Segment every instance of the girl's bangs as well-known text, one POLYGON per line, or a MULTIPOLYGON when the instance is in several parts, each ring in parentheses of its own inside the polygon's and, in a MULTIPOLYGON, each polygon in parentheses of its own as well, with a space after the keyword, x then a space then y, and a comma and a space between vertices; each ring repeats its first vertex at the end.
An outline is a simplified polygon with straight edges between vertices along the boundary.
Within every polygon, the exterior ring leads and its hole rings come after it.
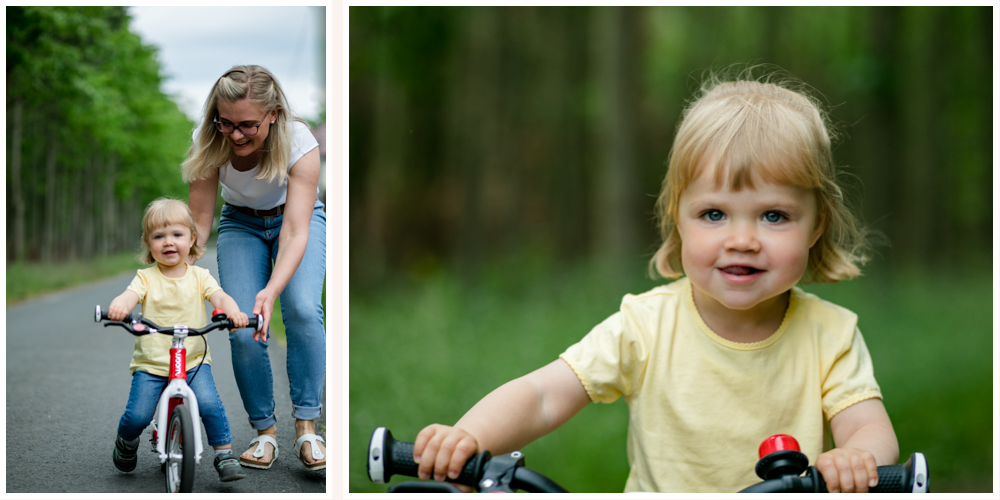
POLYGON ((727 187, 732 190, 754 187, 757 182, 797 186, 809 189, 820 187, 822 182, 822 160, 816 146, 816 137, 811 133, 809 125, 801 122, 795 114, 786 115, 777 120, 759 116, 760 112, 743 114, 739 119, 727 123, 705 146, 703 153, 712 153, 711 158, 704 154, 699 174, 709 175, 717 188, 727 187))
POLYGON ((178 224, 187 227, 193 227, 193 221, 186 206, 181 202, 175 200, 171 202, 166 201, 157 203, 150 208, 144 219, 144 227, 147 234, 159 228, 174 224, 178 224))

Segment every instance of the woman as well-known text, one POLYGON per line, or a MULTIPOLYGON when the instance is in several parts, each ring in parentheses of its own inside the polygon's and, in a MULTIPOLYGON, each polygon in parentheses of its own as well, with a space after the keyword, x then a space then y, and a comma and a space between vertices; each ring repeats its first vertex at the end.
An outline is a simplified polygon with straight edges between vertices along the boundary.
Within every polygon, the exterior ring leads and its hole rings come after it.
POLYGON ((315 434, 315 420, 320 416, 325 368, 325 339, 321 298, 325 269, 325 211, 317 197, 320 166, 318 145, 305 123, 291 114, 284 94, 274 76, 261 66, 234 66, 215 83, 205 104, 203 121, 195 132, 192 153, 182 168, 185 181, 189 183, 189 205, 194 215, 201 243, 210 235, 220 183, 224 202, 218 229, 217 256, 221 286, 244 310, 263 315, 264 329, 259 335, 243 329, 230 334, 234 374, 251 425, 259 433, 239 460, 244 466, 268 470, 278 456, 272 371, 267 351, 267 330, 275 300, 279 295, 287 342, 287 367, 296 433, 295 453, 308 470, 324 469, 326 465, 324 440, 315 434))

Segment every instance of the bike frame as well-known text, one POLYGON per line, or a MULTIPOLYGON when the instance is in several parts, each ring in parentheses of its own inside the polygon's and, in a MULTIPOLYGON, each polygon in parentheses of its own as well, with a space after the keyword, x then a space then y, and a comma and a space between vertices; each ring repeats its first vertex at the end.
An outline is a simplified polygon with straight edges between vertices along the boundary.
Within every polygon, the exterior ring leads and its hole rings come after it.
MULTIPOLYGON (((167 384, 159 398, 154 416, 154 435, 156 439, 155 451, 158 455, 161 463, 166 462, 169 457, 166 451, 166 433, 157 430, 167 428, 169 418, 177 404, 187 405, 193 418, 197 418, 200 414, 197 400, 193 391, 187 383, 186 370, 186 350, 184 346, 184 340, 188 335, 188 330, 186 326, 175 326, 170 354, 170 372, 167 384)), ((193 422, 194 456, 195 462, 199 463, 203 451, 202 438, 202 429, 198 422, 193 422)))

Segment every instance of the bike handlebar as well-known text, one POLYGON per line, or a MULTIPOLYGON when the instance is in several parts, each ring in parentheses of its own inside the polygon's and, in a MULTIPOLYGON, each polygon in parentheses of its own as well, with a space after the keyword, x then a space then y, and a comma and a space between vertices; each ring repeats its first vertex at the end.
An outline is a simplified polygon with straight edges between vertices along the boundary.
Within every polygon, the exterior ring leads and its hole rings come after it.
MULTIPOLYGON (((929 476, 926 458, 922 453, 917 452, 910 455, 909 459, 903 464, 877 466, 878 484, 874 487, 869 487, 869 493, 927 493, 929 476)), ((822 476, 815 467, 809 466, 804 476, 786 475, 773 479, 769 479, 744 489, 740 493, 828 493, 825 481, 822 476)))
MULTIPOLYGON (((566 493, 567 491, 553 481, 541 474, 525 467, 523 454, 518 451, 505 455, 492 456, 489 451, 484 451, 467 461, 459 477, 450 482, 474 487, 481 492, 510 492, 516 490, 538 493, 566 493)), ((379 426, 373 434, 370 442, 368 456, 368 472, 370 480, 376 483, 385 483, 394 475, 417 476, 418 466, 413 459, 414 443, 395 440, 388 429, 379 426)), ((426 483, 409 482, 400 484, 390 488, 390 492, 459 491, 447 484, 428 487, 426 483)))
MULTIPOLYGON (((213 311, 213 322, 201 328, 191 328, 186 326, 176 325, 172 327, 162 327, 143 317, 139 314, 128 314, 123 322, 109 319, 107 312, 102 311, 101 305, 97 305, 95 311, 95 322, 105 321, 104 326, 120 326, 130 333, 136 336, 157 333, 172 335, 181 328, 187 329, 187 336, 198 335, 203 335, 211 331, 219 329, 230 329, 237 328, 232 319, 228 318, 219 310, 213 311)), ((263 318, 259 314, 254 317, 248 318, 248 328, 253 328, 259 333, 263 327, 263 318)))
MULTIPOLYGON (((567 491, 548 478, 524 466, 524 456, 519 452, 494 457, 486 450, 468 460, 459 477, 451 482, 473 487, 482 492, 511 492, 517 490, 540 493, 566 493, 567 491)), ((413 459, 414 443, 395 440, 388 429, 380 427, 373 432, 369 445, 367 463, 369 479, 375 483, 386 484, 393 475, 417 477, 418 466, 413 459)), ((925 456, 920 452, 912 454, 905 464, 878 466, 878 485, 868 490, 872 493, 925 493, 929 491, 929 473, 925 456)), ((815 467, 809 466, 804 475, 788 474, 761 482, 744 489, 740 493, 828 492, 822 476, 815 467)), ((449 483, 411 482, 396 484, 388 492, 460 492, 449 483)))

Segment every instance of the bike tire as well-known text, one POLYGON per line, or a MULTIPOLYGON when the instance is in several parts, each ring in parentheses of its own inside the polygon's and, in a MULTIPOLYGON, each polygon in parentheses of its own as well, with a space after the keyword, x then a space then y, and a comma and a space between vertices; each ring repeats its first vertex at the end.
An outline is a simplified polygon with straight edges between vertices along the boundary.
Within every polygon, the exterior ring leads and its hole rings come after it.
POLYGON ((170 417, 167 429, 166 451, 168 456, 165 471, 165 484, 167 493, 187 493, 192 491, 195 471, 193 421, 188 407, 180 403, 174 409, 170 417))

